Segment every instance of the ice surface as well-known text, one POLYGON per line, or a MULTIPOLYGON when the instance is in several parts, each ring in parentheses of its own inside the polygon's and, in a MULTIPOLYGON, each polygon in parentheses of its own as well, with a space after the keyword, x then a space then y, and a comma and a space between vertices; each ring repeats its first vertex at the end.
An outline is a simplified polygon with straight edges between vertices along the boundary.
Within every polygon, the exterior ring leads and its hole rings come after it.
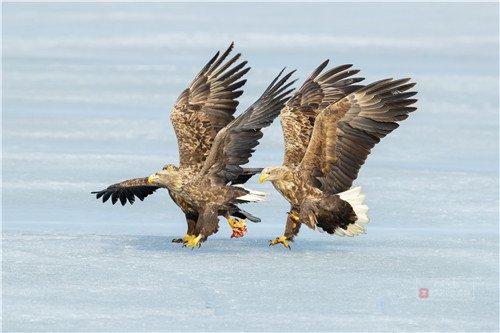
MULTIPOLYGON (((417 330, 498 331, 498 6, 461 4, 371 4, 357 5, 333 4, 215 5, 145 4, 55 5, 5 4, 3 8, 3 78, 2 157, 3 295, 2 319, 3 331, 216 330, 316 331, 417 330), (219 233, 194 252, 169 241, 185 232, 183 217, 164 191, 126 208, 98 202, 89 193, 122 179, 145 176, 169 162, 177 161, 176 141, 168 118, 169 108, 203 62, 216 49, 224 48, 232 39, 252 67, 240 108, 246 108, 283 65, 296 68, 301 79, 326 57, 337 63, 353 62, 369 81, 386 77, 412 76, 418 83, 419 110, 376 147, 356 181, 366 194, 371 218, 366 235, 354 238, 333 237, 303 228, 291 251, 266 246, 268 240, 281 234, 288 204, 268 184, 260 185, 252 178, 248 187, 271 192, 268 202, 244 207, 263 219, 260 224, 250 224, 245 239, 229 239, 230 231, 223 221, 219 233), (429 298, 419 298, 419 289, 428 288, 429 298)), ((282 158, 282 135, 278 122, 267 130, 250 166, 278 165, 282 158)))
MULTIPOLYGON (((269 331, 294 330, 393 330, 397 329, 414 330, 495 330, 497 295, 496 264, 491 254, 497 246, 496 236, 477 233, 466 235, 446 229, 421 229, 373 228, 366 237, 333 240, 326 236, 312 237, 309 232, 295 243, 292 251, 268 247, 266 236, 257 236, 251 225, 250 236, 241 240, 230 240, 228 228, 198 250, 191 251, 170 242, 171 236, 123 236, 7 233, 4 238, 4 327, 9 330, 261 330, 269 331), (419 288, 429 288, 429 299, 418 298, 419 288)), ((279 231, 264 227, 258 234, 272 235, 279 231)))

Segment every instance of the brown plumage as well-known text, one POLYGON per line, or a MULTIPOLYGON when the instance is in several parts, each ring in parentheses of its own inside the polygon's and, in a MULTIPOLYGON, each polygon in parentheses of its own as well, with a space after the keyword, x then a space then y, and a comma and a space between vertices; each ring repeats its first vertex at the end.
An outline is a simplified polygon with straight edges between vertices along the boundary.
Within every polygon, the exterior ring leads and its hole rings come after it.
MULTIPOLYGON (((247 81, 243 78, 250 68, 246 67, 247 61, 240 61, 240 53, 228 59, 233 47, 233 42, 223 54, 217 52, 200 71, 188 88, 183 91, 177 100, 172 110, 170 118, 177 137, 179 148, 179 168, 169 163, 162 170, 176 175, 177 185, 182 186, 195 176, 201 168, 210 150, 218 132, 234 119, 233 115, 238 104, 237 98, 243 93, 241 89, 247 81)), ((113 204, 119 200, 123 206, 128 202, 133 205, 136 197, 142 200, 160 187, 147 182, 148 178, 140 178, 125 181, 112 185, 102 191, 92 192, 98 199, 102 197, 104 203, 110 198, 113 204)), ((198 211, 179 195, 169 190, 170 196, 185 214, 188 227, 188 234, 192 234, 194 230, 194 225, 199 215, 198 211)), ((263 170, 254 167, 253 169, 241 169, 239 176, 232 180, 234 184, 244 183, 253 175, 263 170)), ((248 218, 257 223, 259 219, 244 211, 236 209, 230 214, 242 218, 248 218)))
POLYGON ((359 69, 352 69, 352 65, 342 65, 331 69, 320 75, 330 61, 327 60, 318 67, 295 93, 280 114, 280 118, 285 140, 285 156, 283 164, 289 166, 295 166, 299 164, 306 151, 312 132, 315 120, 321 110, 336 102, 350 93, 362 87, 354 84, 363 80, 363 78, 352 76, 358 73, 359 69))
POLYGON ((172 110, 170 118, 178 140, 180 168, 200 169, 218 132, 234 119, 233 115, 238 104, 237 98, 242 95, 243 91, 239 89, 245 84, 247 80, 239 80, 251 69, 246 67, 247 61, 239 62, 234 68, 229 68, 239 60, 241 54, 237 54, 225 63, 223 63, 233 48, 232 44, 220 57, 218 52, 202 69, 187 89, 182 92, 172 110))
POLYGON ((263 170, 259 181, 270 180, 274 186, 291 204, 291 208, 283 236, 271 241, 271 245, 281 243, 288 248, 288 242, 298 233, 301 222, 312 228, 317 227, 331 234, 352 236, 364 232, 364 224, 368 222, 367 210, 361 188, 350 189, 372 148, 385 136, 398 127, 398 122, 407 118, 409 113, 417 109, 411 105, 417 101, 411 98, 417 92, 409 90, 416 84, 407 79, 396 80, 388 79, 379 81, 364 87, 353 85, 363 79, 350 77, 358 70, 349 70, 350 65, 339 66, 320 76, 327 63, 323 63, 311 76, 290 100, 281 113, 281 119, 285 140, 285 153, 284 162, 281 167, 271 167, 263 170))
POLYGON ((262 201, 264 193, 249 190, 232 184, 245 175, 245 170, 240 166, 247 163, 263 135, 261 129, 270 125, 277 116, 290 96, 293 89, 289 89, 294 82, 287 82, 293 72, 289 73, 282 77, 283 70, 273 81, 257 101, 218 133, 205 160, 197 173, 192 175, 187 182, 179 179, 179 173, 173 173, 166 170, 158 172, 148 178, 149 183, 159 186, 168 188, 173 195, 181 197, 199 214, 194 227, 194 238, 187 242, 189 246, 197 246, 218 230, 218 216, 225 216, 239 209, 237 205, 241 203, 262 201))

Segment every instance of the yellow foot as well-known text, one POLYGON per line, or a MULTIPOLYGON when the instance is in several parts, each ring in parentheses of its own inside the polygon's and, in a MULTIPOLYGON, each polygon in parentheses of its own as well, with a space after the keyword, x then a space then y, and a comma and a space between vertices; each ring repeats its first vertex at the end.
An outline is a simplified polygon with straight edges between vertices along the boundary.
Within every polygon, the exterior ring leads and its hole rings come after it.
POLYGON ((201 241, 202 235, 197 235, 199 236, 191 236, 191 237, 188 241, 184 243, 184 246, 188 247, 192 249, 193 249, 196 247, 200 247, 201 245, 201 241))
POLYGON ((172 242, 175 243, 187 243, 190 239, 196 237, 193 235, 185 234, 182 238, 178 238, 172 239, 172 242))
POLYGON ((239 220, 230 216, 228 218, 227 216, 227 221, 232 230, 232 233, 231 238, 239 238, 244 236, 247 232, 247 228, 245 220, 239 220))
POLYGON ((273 246, 277 244, 281 244, 286 248, 291 249, 291 248, 289 244, 289 239, 285 236, 281 236, 277 237, 273 240, 269 241, 269 246, 273 246))

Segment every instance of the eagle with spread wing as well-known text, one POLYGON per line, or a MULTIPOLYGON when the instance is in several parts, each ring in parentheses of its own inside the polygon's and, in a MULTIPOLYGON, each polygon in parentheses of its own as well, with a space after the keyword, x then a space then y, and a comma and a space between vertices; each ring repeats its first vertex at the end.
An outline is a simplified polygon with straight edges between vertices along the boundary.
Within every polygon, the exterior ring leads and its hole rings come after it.
MULTIPOLYGON (((183 188, 202 171, 217 136, 220 131, 234 121, 234 113, 238 105, 237 98, 243 94, 241 89, 247 81, 243 77, 250 69, 245 61, 240 62, 240 53, 227 60, 233 48, 233 42, 224 53, 217 52, 206 64, 195 78, 189 87, 183 91, 177 100, 172 110, 170 118, 174 128, 178 142, 180 163, 178 167, 170 163, 163 167, 162 173, 171 175, 176 183, 165 186, 154 181, 154 177, 147 177, 128 180, 112 185, 105 189, 93 193, 105 203, 109 198, 113 204, 119 201, 123 206, 128 202, 133 205, 136 197, 142 200, 160 188, 166 188, 174 202, 179 206, 185 215, 187 223, 187 229, 186 236, 172 241, 185 244, 190 240, 194 239, 197 223, 200 216, 200 211, 176 189, 183 188)), ((224 215, 233 230, 232 237, 242 237, 246 231, 245 219, 255 222, 260 222, 258 218, 235 205, 231 205, 224 215)), ((275 91, 284 92, 281 88, 290 86, 284 84, 289 75, 284 80, 274 81, 276 88, 260 100, 259 112, 270 112, 267 116, 272 117, 274 108, 280 107, 287 99, 275 91)), ((231 185, 240 186, 255 174, 261 172, 261 168, 243 168, 235 166, 230 181, 231 185)), ((256 131, 261 123, 257 122, 254 126, 256 131)))
POLYGON ((367 214, 368 208, 364 202, 365 196, 359 187, 351 188, 353 182, 372 149, 381 139, 398 127, 398 123, 408 117, 417 108, 412 105, 417 101, 412 98, 417 92, 411 90, 416 84, 409 79, 387 79, 375 82, 366 86, 356 85, 364 78, 352 77, 360 71, 351 69, 352 65, 341 65, 322 73, 328 64, 328 60, 319 66, 296 92, 281 111, 280 117, 285 140, 285 154, 282 166, 265 168, 259 178, 259 182, 271 181, 274 187, 284 196, 291 206, 287 219, 284 234, 270 241, 270 245, 281 244, 290 249, 289 243, 298 233, 302 223, 313 229, 318 228, 328 233, 343 236, 354 236, 365 232, 365 225, 369 220, 367 214))
POLYGON ((199 245, 218 230, 218 216, 227 216, 241 211, 236 205, 243 203, 263 201, 265 193, 246 189, 240 184, 234 184, 242 177, 247 177, 244 169, 240 166, 247 163, 263 135, 262 128, 269 126, 278 115, 288 100, 293 89, 288 89, 295 81, 287 82, 294 71, 290 72, 282 77, 283 69, 267 88, 258 100, 245 111, 218 132, 202 165, 197 171, 190 173, 188 180, 181 172, 166 169, 155 173, 148 177, 147 182, 152 185, 167 188, 172 194, 187 203, 197 214, 197 219, 193 232, 187 237, 186 246, 193 248, 199 245))

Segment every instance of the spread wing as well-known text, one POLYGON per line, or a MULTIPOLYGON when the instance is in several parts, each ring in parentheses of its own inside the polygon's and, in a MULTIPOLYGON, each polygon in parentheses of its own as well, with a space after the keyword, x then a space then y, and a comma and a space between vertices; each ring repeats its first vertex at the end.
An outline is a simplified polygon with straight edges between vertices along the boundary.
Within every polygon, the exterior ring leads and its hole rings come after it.
POLYGON ((303 158, 309 142, 312 133, 315 120, 320 111, 361 87, 354 84, 363 80, 363 78, 356 77, 351 77, 360 71, 356 69, 351 69, 352 65, 348 64, 335 67, 321 74, 328 64, 328 59, 317 68, 313 72, 300 88, 294 94, 282 110, 280 115, 285 143, 285 154, 283 164, 289 166, 297 166, 303 158))
POLYGON ((349 95, 320 113, 316 121, 311 139, 305 155, 300 165, 300 169, 326 193, 337 193, 348 190, 357 177, 359 170, 364 163, 371 150, 380 140, 399 126, 398 122, 407 118, 411 112, 415 111, 416 107, 412 106, 417 100, 410 98, 418 92, 409 90, 417 84, 407 79, 394 80, 386 79, 371 84, 349 95))
POLYGON ((288 99, 293 89, 287 89, 296 81, 288 82, 287 81, 295 71, 293 71, 280 78, 284 70, 283 69, 264 92, 260 98, 243 113, 217 134, 214 144, 200 174, 209 176, 217 181, 224 184, 239 178, 244 170, 240 166, 248 163, 251 156, 259 142, 258 141, 263 135, 261 129, 270 125, 277 116, 288 99))
POLYGON ((137 178, 128 180, 112 185, 105 189, 100 191, 91 192, 91 194, 96 194, 96 198, 98 199, 102 197, 102 201, 105 202, 111 197, 111 199, 113 206, 120 199, 121 204, 125 205, 127 201, 131 204, 133 204, 136 197, 143 201, 145 197, 150 195, 160 187, 156 186, 148 185, 147 178, 137 178))
POLYGON ((225 62, 233 47, 233 42, 221 56, 218 51, 213 58, 206 64, 188 88, 182 92, 172 110, 170 118, 176 134, 179 148, 180 168, 190 167, 199 170, 207 156, 215 137, 219 131, 234 119, 233 115, 238 104, 237 98, 244 92, 240 88, 245 84, 247 80, 240 80, 250 69, 245 61, 237 63, 240 57, 239 53, 225 62))

